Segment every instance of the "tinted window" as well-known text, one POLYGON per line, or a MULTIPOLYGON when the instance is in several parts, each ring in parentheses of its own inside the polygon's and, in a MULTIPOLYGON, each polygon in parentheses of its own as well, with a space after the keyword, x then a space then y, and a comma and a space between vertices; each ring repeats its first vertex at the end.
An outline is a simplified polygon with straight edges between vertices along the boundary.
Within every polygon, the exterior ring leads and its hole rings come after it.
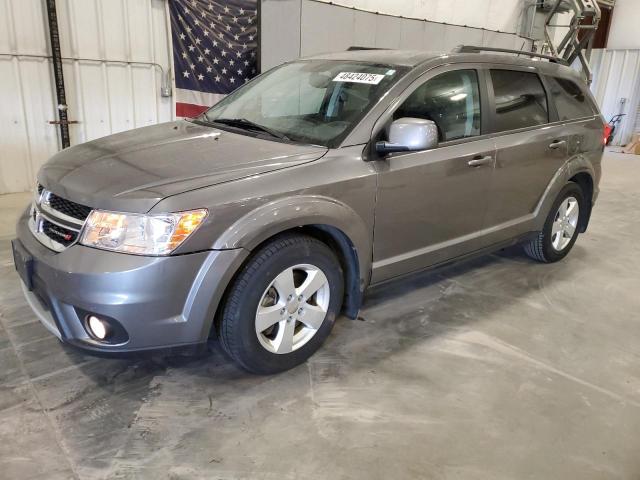
POLYGON ((548 123, 548 112, 546 95, 538 75, 534 73, 508 70, 491 70, 491 78, 493 86, 496 104, 495 121, 495 128, 499 131, 505 131, 548 123))
POLYGON ((591 116, 595 113, 592 108, 590 100, 584 94, 584 93, 577 84, 570 80, 553 77, 548 77, 551 94, 555 102, 560 120, 569 120, 584 117, 591 116))
POLYGON ((439 141, 447 141, 467 137, 480 135, 480 106, 477 74, 475 70, 459 70, 444 73, 429 80, 415 90, 405 101, 394 114, 394 119, 405 117, 421 118, 434 121, 438 125, 439 141))

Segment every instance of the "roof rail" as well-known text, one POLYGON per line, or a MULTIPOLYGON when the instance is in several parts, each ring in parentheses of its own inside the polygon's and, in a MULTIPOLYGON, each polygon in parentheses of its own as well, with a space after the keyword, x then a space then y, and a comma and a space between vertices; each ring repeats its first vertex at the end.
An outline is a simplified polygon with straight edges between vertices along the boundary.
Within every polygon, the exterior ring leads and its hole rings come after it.
POLYGON ((519 55, 523 55, 535 58, 540 58, 548 60, 551 62, 565 65, 569 64, 563 59, 555 56, 520 50, 499 48, 468 45, 459 45, 452 50, 453 53, 479 53, 485 51, 490 52, 509 53, 519 55))

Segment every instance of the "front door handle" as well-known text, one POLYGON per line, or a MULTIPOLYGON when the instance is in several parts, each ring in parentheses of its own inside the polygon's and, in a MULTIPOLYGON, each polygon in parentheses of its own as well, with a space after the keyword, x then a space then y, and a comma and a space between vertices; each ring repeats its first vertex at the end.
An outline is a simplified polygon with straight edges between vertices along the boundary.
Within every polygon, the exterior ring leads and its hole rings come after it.
POLYGON ((551 149, 557 149, 566 144, 566 141, 564 140, 558 140, 560 141, 555 141, 550 144, 549 147, 551 149))
POLYGON ((468 165, 471 167, 478 167, 491 164, 493 163, 493 157, 491 156, 478 156, 473 158, 473 159, 468 161, 468 165))

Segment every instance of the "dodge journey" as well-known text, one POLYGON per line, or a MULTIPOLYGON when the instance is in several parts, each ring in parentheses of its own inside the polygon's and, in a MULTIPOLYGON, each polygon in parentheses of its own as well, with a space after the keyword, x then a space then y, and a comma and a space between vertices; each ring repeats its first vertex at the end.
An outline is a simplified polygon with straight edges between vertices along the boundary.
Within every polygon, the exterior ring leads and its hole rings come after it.
POLYGON ((388 50, 359 50, 319 56, 288 62, 257 77, 196 118, 140 128, 74 146, 56 154, 39 170, 32 203, 19 220, 12 251, 27 301, 45 327, 64 342, 92 352, 113 354, 204 345, 209 338, 217 338, 229 356, 248 371, 266 374, 286 370, 307 360, 327 338, 339 313, 355 319, 367 287, 418 271, 516 244, 538 262, 556 262, 567 255, 580 233, 585 232, 598 191, 603 147, 603 120, 585 83, 576 71, 556 61, 493 53, 436 53, 388 50))

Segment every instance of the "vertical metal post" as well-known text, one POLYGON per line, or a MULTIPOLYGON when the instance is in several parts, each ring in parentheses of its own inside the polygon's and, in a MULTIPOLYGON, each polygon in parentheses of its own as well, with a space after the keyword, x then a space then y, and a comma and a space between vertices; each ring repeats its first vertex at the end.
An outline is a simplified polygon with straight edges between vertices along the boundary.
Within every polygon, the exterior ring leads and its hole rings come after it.
POLYGON ((58 119, 57 123, 59 123, 62 148, 66 148, 70 146, 69 125, 67 114, 67 108, 63 74, 63 69, 60 46, 56 6, 56 0, 45 0, 47 8, 48 24, 51 48, 52 52, 52 60, 57 101, 58 119))

